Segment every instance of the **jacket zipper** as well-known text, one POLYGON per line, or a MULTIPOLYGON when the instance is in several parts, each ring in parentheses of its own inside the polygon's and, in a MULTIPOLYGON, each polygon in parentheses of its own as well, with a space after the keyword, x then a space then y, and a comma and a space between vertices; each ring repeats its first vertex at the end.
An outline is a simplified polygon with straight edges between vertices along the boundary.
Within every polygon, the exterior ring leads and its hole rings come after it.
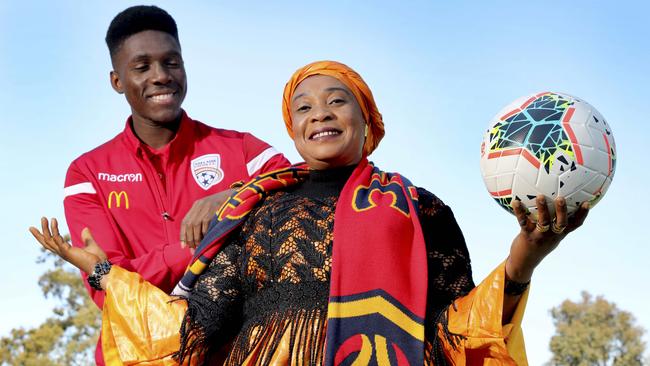
POLYGON ((166 209, 165 203, 166 199, 162 193, 166 190, 162 187, 161 178, 146 153, 141 156, 143 156, 149 171, 149 176, 153 179, 157 195, 156 193, 154 195, 158 204, 161 215, 162 224, 164 231, 168 244, 172 243, 170 239, 168 225, 172 218, 166 209))

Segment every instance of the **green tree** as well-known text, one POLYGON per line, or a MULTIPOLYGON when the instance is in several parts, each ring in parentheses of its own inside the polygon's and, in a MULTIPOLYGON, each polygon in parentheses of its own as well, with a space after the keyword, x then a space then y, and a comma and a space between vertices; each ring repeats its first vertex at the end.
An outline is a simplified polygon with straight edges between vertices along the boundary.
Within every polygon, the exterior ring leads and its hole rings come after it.
POLYGON ((635 319, 631 313, 617 308, 616 304, 607 301, 601 295, 594 298, 587 292, 583 292, 581 301, 577 302, 566 300, 560 305, 552 309, 551 313, 557 333, 551 338, 550 347, 553 356, 549 365, 566 366, 590 366, 594 365, 603 366, 643 366, 643 354, 645 347, 642 337, 644 330, 635 324, 635 319))
POLYGON ((53 263, 53 267, 45 272, 39 279, 39 284, 45 297, 55 298, 56 304, 52 316, 48 318, 40 325, 31 329, 18 328, 12 330, 9 336, 0 339, 0 365, 53 365, 57 366, 80 365, 94 365, 94 349, 98 338, 101 321, 101 314, 87 293, 78 271, 53 254, 45 252, 36 261, 40 263, 53 263))

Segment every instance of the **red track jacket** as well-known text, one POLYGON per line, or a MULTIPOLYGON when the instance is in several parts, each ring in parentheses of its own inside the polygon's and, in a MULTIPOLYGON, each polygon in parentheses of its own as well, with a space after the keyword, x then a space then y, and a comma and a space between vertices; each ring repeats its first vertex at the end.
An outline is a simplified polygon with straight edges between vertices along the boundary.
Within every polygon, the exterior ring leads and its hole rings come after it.
MULTIPOLYGON (((185 215, 196 200, 227 189, 233 182, 250 179, 260 173, 290 165, 285 157, 269 145, 249 134, 213 128, 191 119, 183 112, 182 122, 174 139, 160 150, 154 150, 140 142, 131 129, 129 119, 123 132, 111 140, 74 160, 67 171, 64 192, 65 214, 74 246, 83 246, 80 235, 83 228, 87 226, 112 263, 140 274, 145 279, 165 291, 170 292, 182 275, 191 257, 189 250, 180 248, 180 225, 185 215)), ((93 290, 86 284, 92 298, 101 309, 105 292, 93 290)))

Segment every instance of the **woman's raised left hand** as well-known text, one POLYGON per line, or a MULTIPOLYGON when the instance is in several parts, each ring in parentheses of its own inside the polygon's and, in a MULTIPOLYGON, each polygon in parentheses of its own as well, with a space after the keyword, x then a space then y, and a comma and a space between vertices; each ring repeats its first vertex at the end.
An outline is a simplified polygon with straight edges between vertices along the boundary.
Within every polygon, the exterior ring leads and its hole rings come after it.
POLYGON ((584 202, 570 218, 567 212, 566 200, 562 197, 554 199, 555 211, 555 218, 551 217, 544 195, 538 195, 536 199, 537 212, 538 218, 537 222, 532 221, 528 216, 525 207, 518 201, 513 201, 512 206, 520 227, 520 231, 513 241, 508 259, 506 263, 506 272, 508 277, 515 282, 525 283, 529 281, 535 268, 543 259, 547 255, 555 249, 563 238, 569 233, 575 230, 582 225, 589 211, 589 202, 584 202))

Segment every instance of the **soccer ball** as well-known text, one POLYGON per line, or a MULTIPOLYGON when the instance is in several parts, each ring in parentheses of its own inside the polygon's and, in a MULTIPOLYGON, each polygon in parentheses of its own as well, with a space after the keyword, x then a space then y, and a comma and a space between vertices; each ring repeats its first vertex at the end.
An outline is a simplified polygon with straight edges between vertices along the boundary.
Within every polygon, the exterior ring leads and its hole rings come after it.
POLYGON ((512 213, 512 199, 519 200, 531 212, 532 218, 536 220, 535 196, 542 194, 546 196, 549 209, 553 218, 555 209, 551 201, 559 195, 565 197, 569 214, 573 213, 584 201, 589 201, 592 207, 603 197, 611 182, 615 171, 616 159, 616 150, 612 131, 603 116, 593 107, 581 99, 565 94, 550 92, 542 92, 517 99, 501 110, 491 121, 481 144, 481 173, 489 193, 500 206, 512 213))

